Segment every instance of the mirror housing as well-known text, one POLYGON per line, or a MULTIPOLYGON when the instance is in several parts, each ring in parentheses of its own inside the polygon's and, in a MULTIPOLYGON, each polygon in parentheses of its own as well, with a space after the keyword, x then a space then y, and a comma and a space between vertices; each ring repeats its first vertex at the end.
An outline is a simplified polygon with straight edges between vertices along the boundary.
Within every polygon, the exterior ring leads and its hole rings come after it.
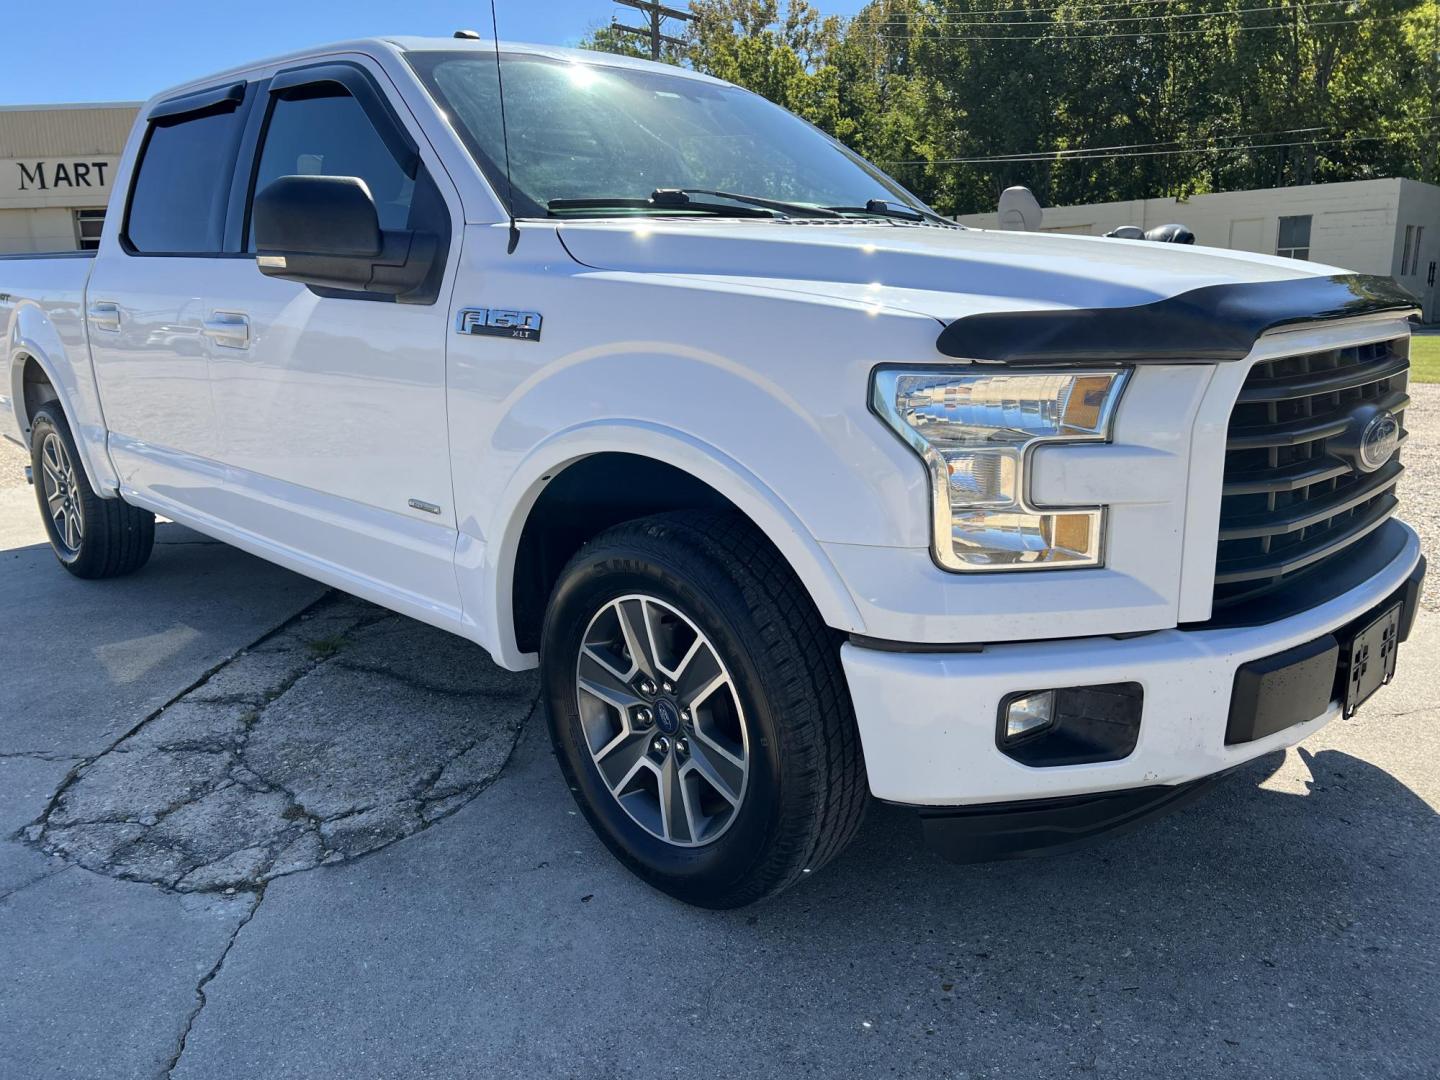
POLYGON ((253 224, 258 270, 267 276, 303 283, 313 289, 379 295, 405 302, 433 303, 433 286, 426 291, 439 247, 435 236, 408 230, 382 230, 373 197, 362 178, 309 175, 281 176, 254 196, 253 224))

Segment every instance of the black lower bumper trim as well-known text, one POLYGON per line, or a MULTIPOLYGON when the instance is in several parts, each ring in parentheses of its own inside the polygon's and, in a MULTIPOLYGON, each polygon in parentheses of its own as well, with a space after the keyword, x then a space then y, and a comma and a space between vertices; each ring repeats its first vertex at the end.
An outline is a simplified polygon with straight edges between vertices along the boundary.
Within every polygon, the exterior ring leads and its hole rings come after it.
MULTIPOLYGON (((1287 650, 1247 662, 1236 669, 1225 741, 1232 746, 1255 741, 1322 715, 1333 701, 1347 702, 1350 654, 1355 637, 1387 611, 1400 606, 1397 642, 1405 641, 1414 625, 1426 569, 1426 560, 1421 557, 1405 582, 1365 612, 1330 633, 1287 650)), ((1354 711, 1347 703, 1346 716, 1354 711)))
POLYGON ((978 806, 922 808, 919 812, 927 844, 947 859, 962 863, 983 862, 1059 852, 1079 846, 1110 833, 1126 830, 1182 806, 1204 793, 1226 773, 1222 772, 1180 785, 1148 787, 1107 793, 978 806))

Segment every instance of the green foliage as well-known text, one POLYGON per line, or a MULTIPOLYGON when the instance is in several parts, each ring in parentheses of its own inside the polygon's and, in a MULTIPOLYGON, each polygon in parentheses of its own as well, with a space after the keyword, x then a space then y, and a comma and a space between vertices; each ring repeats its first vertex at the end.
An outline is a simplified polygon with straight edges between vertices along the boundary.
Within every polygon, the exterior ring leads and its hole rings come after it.
MULTIPOLYGON (((1026 183, 1047 205, 1395 176, 1440 183, 1440 0, 951 0, 875 0, 848 21, 822 16, 809 0, 693 0, 684 56, 674 49, 668 58, 752 89, 814 122, 886 169, 936 207, 949 214, 990 209, 1005 186, 1026 183)), ((605 29, 592 34, 589 46, 640 56, 643 42, 605 29)))
POLYGON ((1411 381, 1422 383, 1440 383, 1440 335, 1416 335, 1411 341, 1411 381))
MULTIPOLYGON (((638 35, 620 30, 613 25, 603 25, 590 30, 581 43, 582 48, 640 59, 650 59, 650 49, 648 40, 638 35)), ((683 51, 667 43, 661 43, 661 61, 678 65, 684 57, 683 51)))

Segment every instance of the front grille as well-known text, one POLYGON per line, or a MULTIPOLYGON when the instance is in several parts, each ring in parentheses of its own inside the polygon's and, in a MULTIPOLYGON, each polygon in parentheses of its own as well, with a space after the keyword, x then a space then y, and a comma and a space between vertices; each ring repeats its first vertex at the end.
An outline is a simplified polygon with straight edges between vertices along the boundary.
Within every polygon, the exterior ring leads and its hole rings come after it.
POLYGON ((1403 411, 1407 405, 1408 338, 1278 358, 1254 365, 1241 390, 1228 429, 1214 601, 1216 609, 1256 596, 1318 569, 1383 524, 1398 504, 1393 491, 1402 470, 1398 454, 1376 472, 1364 473, 1334 451, 1331 442, 1351 428, 1353 411, 1364 402, 1388 409, 1399 416, 1403 441, 1403 411))

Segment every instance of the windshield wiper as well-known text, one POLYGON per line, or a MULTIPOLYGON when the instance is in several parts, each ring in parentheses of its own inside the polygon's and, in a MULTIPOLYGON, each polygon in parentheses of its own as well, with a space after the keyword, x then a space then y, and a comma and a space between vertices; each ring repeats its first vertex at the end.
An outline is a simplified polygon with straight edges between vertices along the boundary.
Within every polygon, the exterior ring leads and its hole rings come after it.
POLYGON ((718 203, 701 203, 693 201, 670 203, 618 196, 616 197, 564 198, 552 199, 547 204, 548 211, 552 214, 574 211, 638 210, 645 211, 684 210, 712 215, 773 220, 777 215, 773 211, 741 205, 718 203))
POLYGON ((690 197, 694 195, 710 196, 770 210, 789 216, 838 217, 839 213, 831 209, 815 205, 780 201, 762 197, 719 190, 686 188, 682 189, 659 189, 652 194, 652 199, 659 201, 675 201, 682 204, 693 201, 690 197))
POLYGON ((621 197, 565 198, 551 200, 546 204, 549 211, 625 209, 652 210, 688 210, 720 216, 750 217, 770 219, 776 216, 841 217, 839 213, 822 207, 774 200, 761 197, 708 189, 684 189, 662 188, 654 191, 648 199, 621 197), (693 197, 706 196, 728 202, 717 202, 693 197))
POLYGON ((883 199, 871 199, 862 207, 833 206, 824 208, 841 215, 849 214, 874 216, 919 222, 929 222, 955 228, 960 227, 957 223, 928 211, 921 210, 906 204, 883 199))

